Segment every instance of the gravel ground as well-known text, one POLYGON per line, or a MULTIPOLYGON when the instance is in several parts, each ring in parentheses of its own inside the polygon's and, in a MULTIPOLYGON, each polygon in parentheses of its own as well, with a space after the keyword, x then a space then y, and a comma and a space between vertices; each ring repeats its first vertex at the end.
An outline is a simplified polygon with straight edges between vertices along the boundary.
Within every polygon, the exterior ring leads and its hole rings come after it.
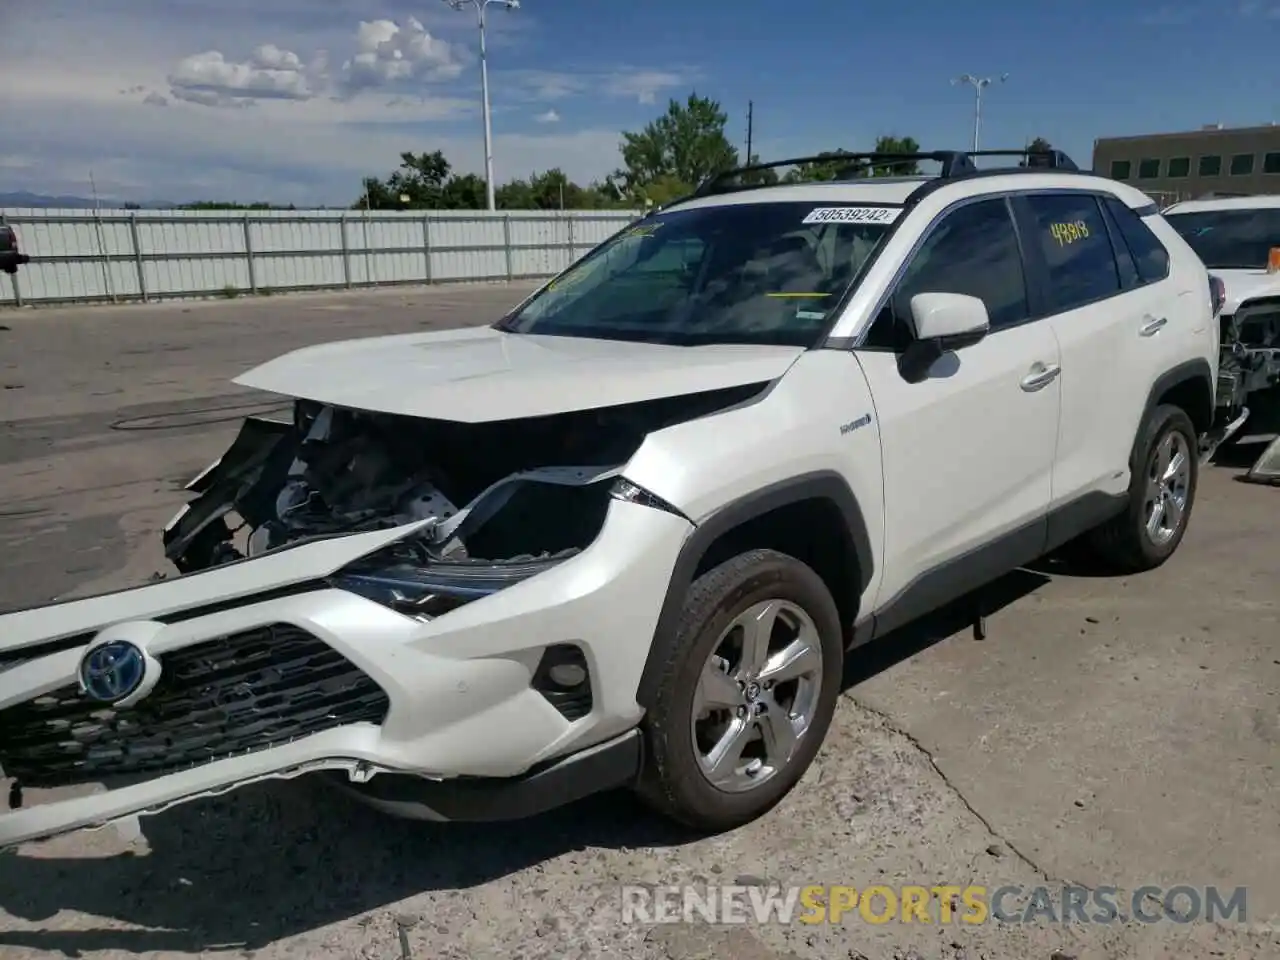
MULTIPOLYGON (((709 958, 815 960, 1280 957, 1280 815, 1275 800, 1280 741, 1279 491, 1234 483, 1238 469, 1217 466, 1204 472, 1199 503, 1184 549, 1161 571, 1134 579, 1091 579, 1052 564, 1008 577, 986 592, 989 637, 977 642, 959 613, 945 612, 859 652, 826 747, 796 793, 764 820, 723 837, 693 839, 655 820, 624 795, 600 797, 534 821, 480 828, 429 825, 385 819, 306 779, 251 787, 126 825, 64 837, 0 855, 0 954, 7 960, 58 954, 96 958, 201 956, 415 958, 709 958), (1247 923, 871 923, 852 913, 839 924, 626 923, 621 914, 622 885, 975 884, 1061 891, 1062 885, 1169 886, 1248 887, 1247 923)), ((529 289, 492 285, 201 303, 0 312, 0 529, 0 609, 140 581, 161 567, 157 531, 182 499, 177 487, 221 451, 243 416, 268 402, 227 382, 240 369, 296 346, 331 339, 486 321, 529 289)))

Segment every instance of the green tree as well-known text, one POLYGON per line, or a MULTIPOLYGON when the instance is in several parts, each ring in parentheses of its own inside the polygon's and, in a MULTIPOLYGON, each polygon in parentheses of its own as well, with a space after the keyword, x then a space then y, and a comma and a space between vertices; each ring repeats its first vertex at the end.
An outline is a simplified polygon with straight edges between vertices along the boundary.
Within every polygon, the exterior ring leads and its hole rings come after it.
POLYGON ((674 99, 670 100, 666 112, 637 132, 623 132, 621 150, 625 169, 617 173, 627 194, 659 204, 691 189, 710 175, 738 166, 738 152, 724 133, 729 118, 717 101, 698 96, 694 91, 683 104, 674 99))
POLYGON ((473 173, 451 176, 443 185, 440 191, 440 200, 439 207, 443 209, 484 209, 487 203, 485 182, 483 178, 473 173))
POLYGON ((408 151, 400 154, 401 164, 385 181, 374 178, 364 178, 362 195, 352 206, 357 209, 368 205, 369 209, 422 209, 439 208, 443 206, 445 186, 450 178, 451 166, 440 150, 417 154, 408 151))
POLYGON ((851 157, 852 152, 842 148, 832 151, 824 151, 816 155, 820 159, 798 165, 788 172, 783 182, 792 183, 831 181, 851 173, 860 173, 865 167, 859 162, 843 158, 851 157))
MULTIPOLYGON (((1045 167, 1051 165, 1051 159, 1045 155, 1029 155, 1022 159, 1019 165, 1025 167, 1045 167)), ((1048 151, 1053 149, 1051 143, 1043 137, 1036 137, 1027 146, 1028 151, 1048 151)))
MULTIPOLYGON (((886 135, 878 138, 874 148, 874 153, 887 154, 912 154, 920 152, 920 145, 914 138, 886 135)), ((870 175, 875 177, 890 176, 915 176, 920 174, 919 164, 914 161, 899 161, 872 165, 870 175)))
MULTIPOLYGON (((741 176, 742 183, 756 185, 770 185, 777 184, 780 180, 776 168, 765 168, 767 169, 746 172, 741 176)), ((759 165, 762 161, 759 155, 753 154, 747 160, 746 166, 759 165)))
POLYGON ((514 179, 495 188, 495 204, 497 208, 505 210, 526 210, 533 209, 532 193, 528 180, 514 179))

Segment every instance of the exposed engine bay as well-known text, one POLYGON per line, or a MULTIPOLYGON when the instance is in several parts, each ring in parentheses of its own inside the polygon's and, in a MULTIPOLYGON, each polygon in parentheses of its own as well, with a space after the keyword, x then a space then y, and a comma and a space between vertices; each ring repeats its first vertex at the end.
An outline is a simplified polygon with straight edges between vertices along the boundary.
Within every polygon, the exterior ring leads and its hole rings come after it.
POLYGON ((1219 368, 1218 406, 1237 409, 1243 406, 1249 394, 1280 384, 1280 298, 1248 300, 1234 314, 1221 314, 1221 352, 1219 368))
MULTIPOLYGON (((398 546, 392 565, 410 572, 432 566, 447 568, 482 589, 498 567, 520 578, 588 547, 602 527, 618 474, 650 432, 736 405, 763 390, 765 383, 745 386, 586 411, 475 424, 415 418, 332 407, 304 400, 295 401, 293 422, 248 418, 225 455, 187 486, 197 495, 164 530, 165 554, 184 575, 316 538, 430 521, 422 535, 398 546)), ((385 582, 389 558, 381 557, 378 565, 380 580, 385 582)))

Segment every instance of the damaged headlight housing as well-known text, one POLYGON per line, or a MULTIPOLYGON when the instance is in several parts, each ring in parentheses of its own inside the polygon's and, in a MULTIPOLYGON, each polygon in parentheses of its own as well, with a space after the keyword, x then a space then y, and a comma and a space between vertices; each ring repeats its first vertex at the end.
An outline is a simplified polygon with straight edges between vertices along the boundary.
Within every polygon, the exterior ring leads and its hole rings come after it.
POLYGON ((498 562, 476 561, 415 563, 390 555, 375 555, 342 571, 330 580, 333 586, 359 595, 406 615, 429 620, 472 601, 499 591, 535 575, 567 559, 564 555, 533 559, 498 562))
MULTIPOLYGON (((582 551, 579 547, 539 556, 523 556, 500 560, 463 559, 456 560, 434 554, 424 541, 418 539, 395 544, 342 570, 329 580, 332 586, 354 593, 408 616, 430 620, 472 601, 497 592, 553 567, 582 551)), ((677 508, 625 478, 617 477, 609 489, 609 497, 683 516, 677 508)))

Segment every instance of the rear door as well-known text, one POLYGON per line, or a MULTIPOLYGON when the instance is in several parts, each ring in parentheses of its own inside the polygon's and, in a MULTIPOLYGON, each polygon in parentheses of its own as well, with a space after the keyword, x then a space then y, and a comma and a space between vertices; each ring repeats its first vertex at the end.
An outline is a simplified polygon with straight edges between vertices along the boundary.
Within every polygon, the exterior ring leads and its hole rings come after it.
MULTIPOLYGON (((1056 337, 1061 357, 1061 404, 1051 502, 1054 509, 1075 503, 1094 493, 1119 494, 1127 490, 1129 459, 1137 428, 1161 355, 1168 289, 1161 279, 1144 280, 1128 247, 1107 211, 1104 197, 1085 191, 1060 190, 1025 194, 1018 200, 1019 222, 1046 297, 1047 324, 1056 337)), ((1098 500, 1100 510, 1107 510, 1107 501, 1098 500)), ((1164 276, 1169 275, 1165 256, 1164 276)))

